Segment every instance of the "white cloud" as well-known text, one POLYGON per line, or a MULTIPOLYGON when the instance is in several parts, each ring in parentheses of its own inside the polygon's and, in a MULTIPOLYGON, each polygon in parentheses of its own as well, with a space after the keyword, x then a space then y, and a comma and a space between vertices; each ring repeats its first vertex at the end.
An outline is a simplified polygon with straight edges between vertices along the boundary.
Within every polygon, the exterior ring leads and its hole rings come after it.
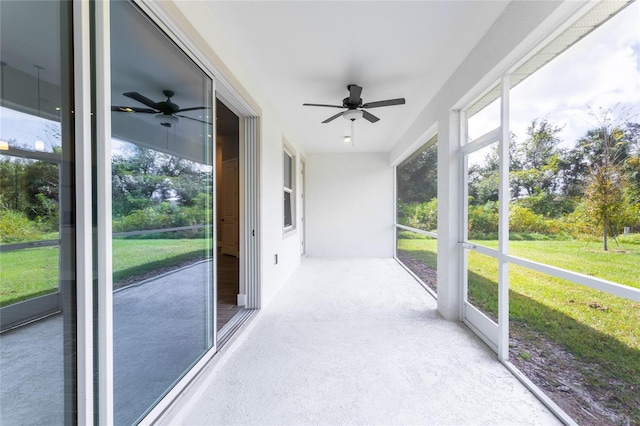
POLYGON ((640 115, 640 33, 637 28, 638 16, 640 12, 640 3, 634 3, 524 81, 511 91, 511 130, 521 138, 525 137, 525 132, 532 119, 546 117, 559 126, 565 126, 561 136, 566 144, 571 144, 596 125, 595 119, 589 115, 589 108, 596 111, 600 108, 611 109, 618 105, 632 108, 636 121, 640 115))

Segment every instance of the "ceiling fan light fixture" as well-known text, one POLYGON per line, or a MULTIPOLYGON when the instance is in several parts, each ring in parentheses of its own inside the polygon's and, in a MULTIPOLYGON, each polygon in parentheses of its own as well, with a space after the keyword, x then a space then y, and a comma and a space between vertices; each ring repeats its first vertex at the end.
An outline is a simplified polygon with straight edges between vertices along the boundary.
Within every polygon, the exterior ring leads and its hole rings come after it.
POLYGON ((348 120, 352 120, 352 121, 363 117, 363 110, 351 109, 349 110, 348 110, 343 113, 343 117, 348 120))
POLYGON ((156 119, 164 123, 174 124, 178 122, 178 117, 174 116, 175 115, 162 114, 158 114, 154 117, 156 117, 156 119))

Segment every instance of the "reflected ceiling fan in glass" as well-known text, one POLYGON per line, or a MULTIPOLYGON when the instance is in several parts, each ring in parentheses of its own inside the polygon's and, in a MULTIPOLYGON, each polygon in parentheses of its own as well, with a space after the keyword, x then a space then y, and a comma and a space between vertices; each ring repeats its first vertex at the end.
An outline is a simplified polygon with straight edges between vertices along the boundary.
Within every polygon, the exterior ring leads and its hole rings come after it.
POLYGON ((176 93, 170 90, 163 90, 163 94, 168 98, 164 101, 156 102, 148 98, 137 92, 127 92, 122 94, 150 108, 144 108, 132 106, 112 106, 112 111, 130 113, 139 113, 156 114, 156 118, 160 121, 160 124, 166 127, 171 127, 179 121, 178 117, 200 122, 207 124, 212 124, 206 121, 184 115, 177 113, 188 111, 210 109, 210 107, 205 106, 182 108, 170 100, 176 93))

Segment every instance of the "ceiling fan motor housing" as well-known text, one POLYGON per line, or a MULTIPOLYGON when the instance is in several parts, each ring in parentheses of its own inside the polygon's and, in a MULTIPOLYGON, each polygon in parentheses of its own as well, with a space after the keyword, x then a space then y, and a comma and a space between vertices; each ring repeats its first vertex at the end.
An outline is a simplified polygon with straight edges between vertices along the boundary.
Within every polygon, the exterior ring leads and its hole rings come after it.
POLYGON ((349 101, 350 98, 348 97, 343 99, 343 107, 351 109, 358 108, 362 107, 363 103, 362 98, 359 98, 359 100, 357 104, 350 104, 349 101))

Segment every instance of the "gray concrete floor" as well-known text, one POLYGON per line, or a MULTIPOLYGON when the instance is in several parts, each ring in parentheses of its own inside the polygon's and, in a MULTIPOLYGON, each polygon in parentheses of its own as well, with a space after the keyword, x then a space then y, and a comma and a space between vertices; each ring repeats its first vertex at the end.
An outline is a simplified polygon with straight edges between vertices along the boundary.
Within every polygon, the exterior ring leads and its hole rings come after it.
POLYGON ((207 379, 205 391, 171 424, 198 425, 224 425, 247 424, 263 425, 412 424, 490 425, 507 424, 557 424, 561 423, 497 360, 495 355, 463 325, 443 320, 437 313, 435 301, 393 259, 327 259, 307 258, 234 351, 233 355, 207 379))

